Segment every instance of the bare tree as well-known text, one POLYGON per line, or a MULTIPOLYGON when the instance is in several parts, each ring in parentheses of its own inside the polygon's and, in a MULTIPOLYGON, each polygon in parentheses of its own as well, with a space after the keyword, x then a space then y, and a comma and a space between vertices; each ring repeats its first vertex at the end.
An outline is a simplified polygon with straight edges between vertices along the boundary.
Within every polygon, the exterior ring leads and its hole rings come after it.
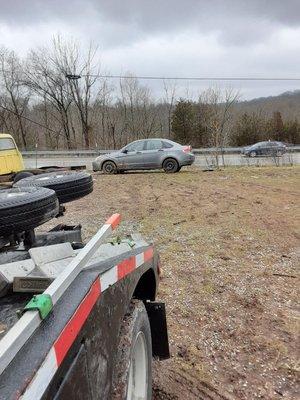
POLYGON ((26 121, 23 117, 28 108, 31 92, 21 84, 22 67, 20 61, 14 52, 1 47, 0 52, 0 69, 1 71, 0 84, 3 93, 0 99, 0 103, 3 107, 2 110, 12 110, 2 114, 2 120, 8 131, 11 131, 19 137, 19 141, 26 150, 27 144, 27 126, 26 121))
POLYGON ((215 157, 216 165, 219 166, 219 153, 221 153, 223 166, 225 166, 224 153, 224 147, 227 143, 231 132, 232 124, 233 108, 239 97, 239 92, 235 91, 231 88, 226 89, 222 92, 219 88, 209 88, 200 95, 199 102, 202 105, 204 125, 207 129, 209 140, 209 145, 215 149, 215 157))
POLYGON ((164 102, 167 107, 167 121, 168 135, 169 139, 171 137, 172 129, 172 115, 174 110, 174 106, 176 98, 176 82, 166 82, 165 80, 163 81, 164 87, 164 102))
MULTIPOLYGON (((49 102, 45 96, 42 100, 33 105, 31 109, 32 119, 39 121, 40 124, 44 126, 44 129, 40 126, 37 128, 40 136, 42 136, 39 141, 39 144, 47 149, 58 149, 61 142, 61 138, 64 137, 62 130, 61 122, 60 117, 56 110, 50 102, 49 102)), ((32 130, 36 130, 36 128, 33 124, 32 130)))
POLYGON ((72 142, 71 133, 71 124, 70 107, 73 101, 72 96, 69 90, 69 84, 66 79, 57 63, 55 51, 44 48, 40 48, 36 50, 31 50, 27 59, 27 64, 24 73, 24 79, 23 83, 42 99, 50 103, 55 109, 58 114, 61 126, 66 142, 68 148, 70 149, 75 146, 72 142))
POLYGON ((117 106, 113 104, 113 98, 112 96, 114 89, 111 85, 108 84, 107 80, 101 80, 100 87, 93 108, 93 120, 94 124, 97 128, 97 137, 95 134, 96 147, 98 147, 99 141, 107 148, 111 148, 116 149, 118 141, 117 134, 117 128, 119 120, 119 115, 117 106))
POLYGON ((68 77, 69 89, 76 107, 78 111, 84 142, 86 148, 90 148, 91 124, 91 102, 95 99, 96 91, 92 90, 97 81, 99 71, 99 67, 94 66, 94 59, 97 53, 97 47, 93 47, 91 43, 87 51, 88 52, 83 52, 79 44, 75 41, 64 41, 60 36, 56 36, 53 41, 54 57, 53 61, 55 64, 57 69, 61 71, 62 76, 68 77))
POLYGON ((21 146, 26 147, 30 146, 35 138, 39 138, 39 145, 49 148, 91 146, 111 148, 117 148, 132 140, 161 135, 190 142, 195 146, 207 146, 214 147, 214 159, 218 166, 220 157, 225 165, 223 146, 230 145, 242 145, 276 137, 294 143, 299 143, 300 129, 298 103, 299 93, 287 94, 267 100, 256 99, 250 102, 237 102, 239 94, 231 89, 221 90, 217 88, 208 89, 201 94, 198 102, 188 86, 185 98, 176 103, 176 82, 164 81, 162 97, 158 103, 153 99, 150 89, 129 73, 114 87, 112 81, 98 77, 100 67, 97 63, 97 47, 91 45, 85 50, 75 41, 67 40, 57 36, 50 47, 35 49, 29 52, 25 66, 12 51, 0 48, 0 129, 13 133, 21 146), (172 130, 172 122, 178 128, 172 130), (36 124, 27 119, 29 116, 36 124), (75 80, 76 75, 82 77, 75 80), (181 129, 188 127, 188 131, 181 129))
POLYGON ((134 77, 125 78, 120 80, 120 94, 119 103, 122 109, 122 118, 123 122, 122 133, 126 135, 128 140, 128 138, 135 139, 146 138, 157 133, 160 127, 153 101, 152 102, 150 91, 147 87, 140 85, 139 81, 134 77))

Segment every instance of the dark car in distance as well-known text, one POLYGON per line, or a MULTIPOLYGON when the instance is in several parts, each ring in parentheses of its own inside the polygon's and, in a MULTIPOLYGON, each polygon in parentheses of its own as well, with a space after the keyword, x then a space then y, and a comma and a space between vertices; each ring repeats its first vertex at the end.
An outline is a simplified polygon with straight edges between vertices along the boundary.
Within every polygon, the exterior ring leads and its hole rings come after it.
POLYGON ((263 141, 244 148, 243 149, 241 153, 246 156, 250 157, 263 156, 282 156, 286 151, 286 146, 284 143, 276 141, 263 141))

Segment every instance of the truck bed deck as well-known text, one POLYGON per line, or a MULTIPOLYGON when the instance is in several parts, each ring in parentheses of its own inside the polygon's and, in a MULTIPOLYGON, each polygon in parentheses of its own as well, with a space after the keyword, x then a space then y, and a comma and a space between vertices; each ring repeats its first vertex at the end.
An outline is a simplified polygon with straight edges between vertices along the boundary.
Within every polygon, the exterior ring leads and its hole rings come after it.
POLYGON ((32 294, 22 293, 12 293, 0 299, 0 341, 9 329, 15 324, 18 319, 17 312, 22 309, 28 302, 32 296, 32 294))
MULTIPOLYGON (((9 330, 18 320, 18 311, 23 309, 28 302, 33 297, 34 293, 14 293, 10 291, 6 296, 0 298, 0 341, 9 330)), ((91 270, 96 269, 100 266, 106 265, 106 268, 113 266, 115 261, 121 258, 129 252, 136 248, 147 245, 147 243, 139 237, 135 236, 138 239, 133 248, 126 242, 122 242, 118 244, 113 244, 109 243, 101 245, 89 262, 83 271, 87 269, 91 270)), ((52 261, 43 265, 42 271, 49 273, 53 271, 57 272, 59 269, 63 270, 81 250, 74 250, 73 256, 60 259, 52 259, 52 261)), ((45 246, 40 248, 46 255, 48 248, 51 253, 52 246, 45 246)), ((31 258, 28 253, 26 259, 30 260, 31 258)), ((4 265, 9 269, 9 262, 4 265)), ((36 270, 31 273, 36 275, 36 270)), ((0 264, 0 268, 4 266, 0 264)))

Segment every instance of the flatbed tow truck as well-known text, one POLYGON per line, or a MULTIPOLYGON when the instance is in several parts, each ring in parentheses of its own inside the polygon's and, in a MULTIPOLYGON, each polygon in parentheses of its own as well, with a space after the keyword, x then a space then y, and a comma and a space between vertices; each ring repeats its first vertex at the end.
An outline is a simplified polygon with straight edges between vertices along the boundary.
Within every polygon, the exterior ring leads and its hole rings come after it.
POLYGON ((112 215, 89 242, 84 244, 81 239, 81 227, 56 228, 46 233, 36 233, 34 228, 57 214, 59 205, 55 192, 47 188, 21 188, 0 190, 0 400, 17 399, 29 400, 46 399, 103 399, 151 400, 151 372, 152 358, 165 359, 169 357, 169 351, 165 305, 156 301, 160 270, 159 255, 154 247, 137 234, 122 240, 118 238, 109 243, 108 239, 120 222, 120 214, 112 215))

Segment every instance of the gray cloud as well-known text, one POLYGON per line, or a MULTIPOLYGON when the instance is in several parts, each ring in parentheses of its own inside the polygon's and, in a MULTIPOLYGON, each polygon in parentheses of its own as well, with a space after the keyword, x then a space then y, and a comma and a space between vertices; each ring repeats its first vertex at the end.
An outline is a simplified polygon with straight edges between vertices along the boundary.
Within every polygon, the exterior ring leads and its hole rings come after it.
MULTIPOLYGON (((59 33, 68 38, 70 36, 80 40, 84 47, 90 40, 99 45, 103 68, 114 74, 130 71, 138 75, 183 76, 242 76, 298 76, 298 66, 300 62, 300 0, 130 0, 0 0, 0 44, 13 48, 20 54, 24 56, 29 48, 49 43, 53 35, 59 33)), ((276 93, 292 88, 294 84, 273 83, 267 84, 242 84, 249 96, 276 93)), ((151 87, 158 92, 159 84, 152 82, 151 87)))
POLYGON ((75 18, 84 3, 84 0, 61 1, 59 0, 12 0, 8 1, 4 0, 0 0, 0 21, 11 25, 15 25, 19 24, 26 25, 48 21, 54 18, 62 19, 75 18))
POLYGON ((48 22, 52 20, 64 21, 68 24, 80 24, 86 27, 87 32, 92 31, 95 35, 100 34, 104 45, 116 46, 120 43, 131 43, 151 35, 168 34, 172 35, 180 30, 186 31, 193 29, 203 33, 219 31, 220 40, 226 43, 238 45, 245 42, 249 43, 258 41, 280 26, 300 26, 300 0, 209 0, 122 0, 74 0, 70 1, 54 0, 33 0, 29 1, 19 0, 0 0, 0 6, 1 11, 0 22, 11 25, 22 24, 23 26, 48 22), (112 27, 109 32, 104 28, 108 26, 112 27))
POLYGON ((184 26, 187 24, 198 25, 198 29, 212 27, 213 21, 219 23, 238 18, 253 20, 262 18, 266 20, 275 21, 284 24, 298 24, 300 21, 300 2, 297 0, 288 0, 284 1, 280 0, 208 0, 163 0, 152 0, 128 0, 123 2, 107 0, 100 1, 89 1, 101 14, 106 16, 111 20, 115 19, 120 21, 135 22, 144 30, 151 28, 158 28, 162 30, 166 27, 173 27, 184 26))

